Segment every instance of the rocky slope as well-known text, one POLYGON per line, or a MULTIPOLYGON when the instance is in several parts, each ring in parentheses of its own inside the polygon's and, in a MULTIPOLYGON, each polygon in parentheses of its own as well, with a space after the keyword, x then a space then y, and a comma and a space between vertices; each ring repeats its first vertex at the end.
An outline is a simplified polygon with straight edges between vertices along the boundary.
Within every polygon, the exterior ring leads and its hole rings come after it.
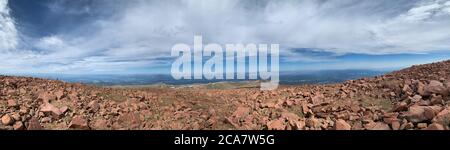
POLYGON ((382 76, 349 81, 340 84, 320 85, 288 86, 272 91, 261 91, 257 88, 230 89, 172 88, 104 88, 58 81, 24 77, 18 77, 0 76, 0 129, 15 130, 29 130, 52 129, 60 130, 73 129, 141 130, 154 129, 210 129, 291 130, 405 130, 416 129, 439 130, 448 130, 450 122, 450 61, 415 66, 382 76))

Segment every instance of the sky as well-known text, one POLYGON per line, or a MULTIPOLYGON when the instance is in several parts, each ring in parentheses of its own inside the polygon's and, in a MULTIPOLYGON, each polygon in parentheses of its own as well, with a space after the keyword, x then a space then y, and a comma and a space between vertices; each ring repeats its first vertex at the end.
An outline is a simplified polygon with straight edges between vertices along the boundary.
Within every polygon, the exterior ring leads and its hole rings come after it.
POLYGON ((203 0, 43 0, 36 1, 24 0, 0 0, 0 74, 41 73, 90 74, 115 74, 168 73, 174 58, 170 56, 172 46, 178 43, 193 44, 193 35, 202 35, 204 43, 232 44, 238 43, 280 44, 280 71, 324 70, 331 69, 378 69, 397 68, 443 60, 450 58, 450 0, 291 0, 223 0, 219 1, 203 0))

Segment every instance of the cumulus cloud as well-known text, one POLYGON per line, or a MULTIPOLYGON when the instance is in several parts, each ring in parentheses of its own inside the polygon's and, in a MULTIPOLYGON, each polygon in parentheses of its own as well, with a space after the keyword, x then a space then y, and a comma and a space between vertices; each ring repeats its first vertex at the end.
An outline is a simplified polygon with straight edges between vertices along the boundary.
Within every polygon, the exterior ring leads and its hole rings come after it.
POLYGON ((9 0, 0 0, 0 52, 3 52, 7 50, 11 50, 17 47, 18 41, 17 29, 15 27, 15 23, 11 16, 10 15, 10 10, 8 6, 7 7, 8 1, 9 0))
MULTIPOLYGON (((221 44, 234 43, 276 43, 280 44, 282 60, 291 61, 317 61, 326 60, 326 57, 305 54, 300 50, 304 49, 328 53, 332 56, 342 55, 348 53, 373 54, 426 53, 438 50, 450 50, 450 27, 450 0, 376 0, 301 0, 230 0, 220 1, 198 0, 177 0, 159 1, 137 0, 122 1, 118 0, 98 0, 94 1, 84 0, 78 2, 58 0, 47 7, 54 13, 62 13, 80 15, 86 14, 92 18, 80 23, 79 27, 55 33, 50 36, 41 37, 34 39, 33 44, 20 53, 26 52, 27 59, 19 60, 14 60, 19 67, 36 68, 38 66, 50 70, 66 72, 100 71, 113 72, 132 68, 159 65, 166 65, 171 61, 160 61, 170 55, 170 48, 177 43, 193 44, 193 35, 202 35, 204 43, 212 42, 221 44), (33 61, 34 67, 30 67, 29 61, 33 61)), ((17 33, 13 20, 10 16, 6 0, 0 0, 0 49, 14 49, 17 45, 17 33)))

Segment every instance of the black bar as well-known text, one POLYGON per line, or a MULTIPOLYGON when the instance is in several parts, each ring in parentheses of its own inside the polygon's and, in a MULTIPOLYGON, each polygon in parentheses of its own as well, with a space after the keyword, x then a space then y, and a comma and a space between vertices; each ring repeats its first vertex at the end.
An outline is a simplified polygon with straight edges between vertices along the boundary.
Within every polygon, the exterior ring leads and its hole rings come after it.
POLYGON ((5 145, 33 145, 37 146, 58 145, 78 147, 82 147, 87 145, 113 147, 130 147, 153 146, 176 147, 193 147, 202 148, 203 144, 196 144, 192 145, 184 144, 175 144, 176 137, 208 137, 208 142, 204 146, 205 148, 218 147, 262 147, 266 148, 275 147, 281 147, 300 146, 304 147, 325 146, 372 146, 369 148, 391 145, 395 147, 436 146, 450 146, 450 132, 446 131, 0 131, 0 144, 5 145), (265 144, 251 144, 242 142, 245 135, 257 137, 259 135, 267 140, 265 144), (234 141, 237 134, 240 144, 234 141), (223 135, 222 141, 223 145, 217 144, 223 135), (268 140, 274 139, 273 144, 267 143, 268 140), (267 137, 272 134, 274 137, 267 137), (227 143, 227 141, 235 143, 227 143))

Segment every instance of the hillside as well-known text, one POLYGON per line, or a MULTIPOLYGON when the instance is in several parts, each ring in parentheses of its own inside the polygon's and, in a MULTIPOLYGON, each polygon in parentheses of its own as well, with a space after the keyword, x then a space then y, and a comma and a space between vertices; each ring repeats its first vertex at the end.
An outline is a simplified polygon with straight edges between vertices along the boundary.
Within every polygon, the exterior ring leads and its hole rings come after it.
POLYGON ((28 130, 51 129, 59 130, 74 129, 140 130, 159 129, 199 129, 216 130, 220 129, 281 130, 380 130, 404 130, 415 129, 448 130, 450 122, 450 60, 436 63, 415 66, 380 76, 347 81, 339 84, 286 86, 273 91, 261 91, 257 88, 166 88, 162 87, 148 88, 117 88, 99 87, 73 83, 67 83, 59 81, 25 77, 0 76, 0 129, 15 130, 28 130))

